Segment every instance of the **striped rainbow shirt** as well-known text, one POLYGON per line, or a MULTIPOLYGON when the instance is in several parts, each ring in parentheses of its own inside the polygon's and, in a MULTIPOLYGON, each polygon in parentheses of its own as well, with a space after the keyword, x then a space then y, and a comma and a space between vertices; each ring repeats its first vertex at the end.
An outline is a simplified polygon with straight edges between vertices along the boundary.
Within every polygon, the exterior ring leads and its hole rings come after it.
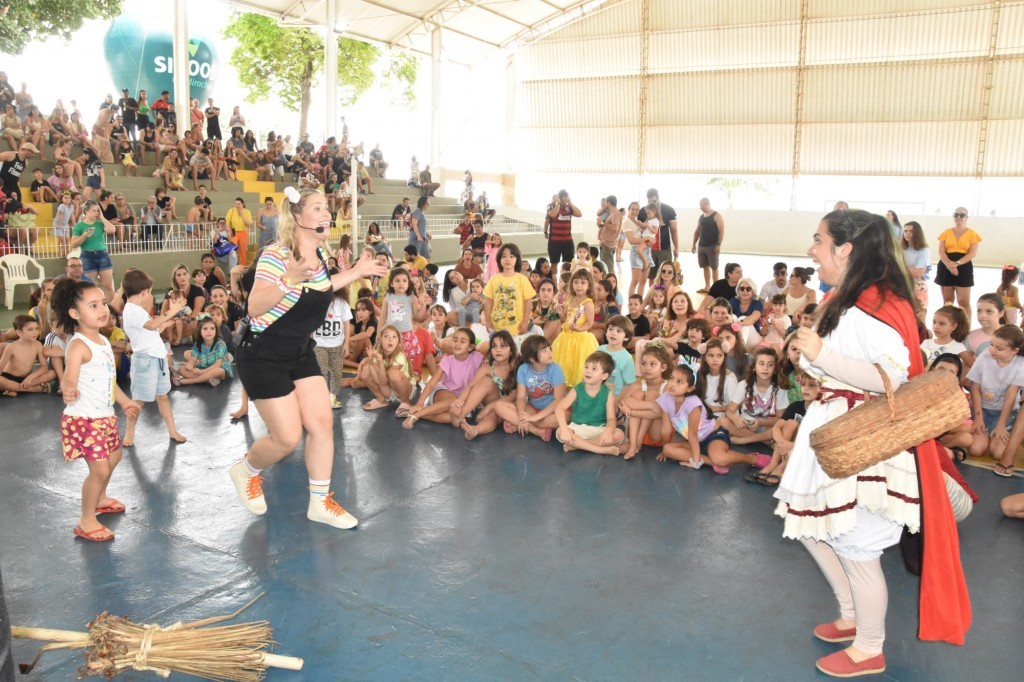
MULTIPOLYGON (((332 291, 332 284, 321 252, 319 253, 318 267, 312 276, 306 281, 292 285, 278 304, 262 315, 250 318, 251 330, 256 333, 262 332, 279 319, 296 304, 304 288, 320 291, 332 291)), ((267 281, 276 287, 280 286, 286 270, 285 260, 289 255, 289 250, 280 243, 266 247, 256 266, 255 279, 267 281)))

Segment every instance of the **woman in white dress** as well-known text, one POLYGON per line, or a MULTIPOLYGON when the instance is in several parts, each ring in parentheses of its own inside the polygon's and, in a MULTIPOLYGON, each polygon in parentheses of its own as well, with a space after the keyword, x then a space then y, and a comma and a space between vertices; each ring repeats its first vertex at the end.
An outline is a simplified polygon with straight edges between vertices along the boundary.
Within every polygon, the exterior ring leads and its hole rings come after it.
POLYGON ((956 546, 956 534, 936 447, 930 441, 916 448, 917 455, 906 450, 849 478, 831 479, 822 469, 810 444, 810 432, 865 401, 865 394, 885 392, 876 363, 897 387, 922 370, 916 329, 914 293, 885 218, 862 211, 837 211, 827 214, 817 228, 808 254, 819 267, 820 280, 835 288, 823 306, 816 330, 801 328, 792 344, 802 353, 801 367, 822 381, 821 396, 807 407, 787 468, 775 496, 780 500, 776 513, 785 519, 784 537, 801 540, 819 566, 839 601, 840 618, 814 627, 814 636, 829 642, 853 642, 850 647, 817 660, 818 669, 832 676, 848 677, 879 673, 885 670, 883 647, 888 596, 880 559, 882 551, 898 543, 905 528, 912 534, 920 532, 923 500, 930 525, 922 579, 921 638, 962 642, 971 612, 956 546), (925 605, 935 569, 944 570, 952 606, 925 605), (956 555, 930 559, 932 533, 937 533, 935 542, 956 555), (952 614, 957 622, 947 628, 937 622, 952 614))

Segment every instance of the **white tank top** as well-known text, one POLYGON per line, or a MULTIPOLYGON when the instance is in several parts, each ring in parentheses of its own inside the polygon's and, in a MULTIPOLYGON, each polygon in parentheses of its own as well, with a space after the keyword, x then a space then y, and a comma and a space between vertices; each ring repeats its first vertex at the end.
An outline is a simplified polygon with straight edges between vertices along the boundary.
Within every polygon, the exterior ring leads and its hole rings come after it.
POLYGON ((114 404, 116 373, 113 351, 108 340, 101 337, 101 343, 93 342, 80 333, 75 333, 69 342, 68 347, 76 340, 83 342, 90 349, 92 357, 89 362, 81 365, 78 383, 79 399, 65 407, 64 414, 70 416, 92 418, 102 418, 114 415, 114 404))

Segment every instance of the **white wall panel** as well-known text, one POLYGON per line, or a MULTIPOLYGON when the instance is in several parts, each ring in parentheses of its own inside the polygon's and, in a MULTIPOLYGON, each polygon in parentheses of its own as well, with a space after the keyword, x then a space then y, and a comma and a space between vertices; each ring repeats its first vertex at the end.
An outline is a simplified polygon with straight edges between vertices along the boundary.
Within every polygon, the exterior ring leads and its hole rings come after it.
POLYGON ((965 58, 987 56, 991 25, 991 11, 987 9, 936 14, 809 22, 808 26, 807 53, 806 63, 810 65, 938 58, 965 58))
POLYGON ((1022 143, 1024 139, 1024 120, 1019 119, 1013 120, 990 121, 989 124, 984 167, 984 175, 989 176, 1024 176, 1024 155, 1021 151, 1022 143))
POLYGON ((1024 119, 1024 58, 1012 61, 996 61, 994 69, 992 98, 989 116, 992 119, 1024 119))
POLYGON ((612 79, 594 79, 567 81, 545 81, 522 83, 518 90, 516 101, 516 126, 526 128, 574 127, 587 128, 609 128, 639 125, 639 79, 616 78, 612 79))
POLYGON ((803 152, 801 169, 804 174, 898 175, 974 175, 979 129, 979 122, 936 122, 908 124, 891 123, 827 124, 804 125, 802 143, 803 152))
POLYGON ((759 0, 677 0, 664 2, 652 1, 650 11, 651 29, 655 31, 700 28, 717 28, 735 25, 798 21, 800 16, 800 0, 777 0, 770 2, 759 0))
POLYGON ((832 67, 808 70, 805 75, 805 96, 803 118, 804 122, 880 122, 962 120, 981 117, 984 64, 953 64, 832 67))
POLYGON ((652 77, 649 102, 649 121, 652 126, 671 125, 705 125, 745 123, 791 123, 795 116, 796 75, 795 69, 702 73, 668 74, 652 77))
POLYGON ((999 21, 999 32, 996 55, 1018 55, 1024 53, 1024 1, 1012 4, 1006 3, 1002 6, 999 21))
POLYGON ((652 34, 650 41, 650 72, 687 71, 738 68, 756 68, 795 65, 798 59, 799 45, 799 25, 792 23, 774 25, 730 27, 713 30, 668 32, 652 34))
POLYGON ((640 29, 641 6, 639 0, 627 0, 611 7, 597 12, 582 20, 574 22, 563 28, 550 34, 544 41, 556 41, 614 35, 625 33, 638 33, 640 29))
POLYGON ((535 43, 520 52, 517 58, 517 79, 524 81, 553 78, 584 78, 596 76, 613 76, 639 72, 640 38, 639 34, 574 41, 542 42, 535 43))
POLYGON ((513 155, 513 167, 518 171, 555 172, 627 172, 636 169, 637 149, 637 134, 635 128, 623 129, 605 129, 552 128, 548 129, 520 129, 516 134, 513 155))
POLYGON ((823 18, 851 17, 942 10, 951 10, 989 5, 991 0, 857 0, 853 3, 849 0, 810 0, 808 14, 811 19, 823 18))
POLYGON ((792 156, 793 125, 754 125, 710 126, 667 126, 651 128, 648 134, 647 164, 649 173, 788 173, 792 156))

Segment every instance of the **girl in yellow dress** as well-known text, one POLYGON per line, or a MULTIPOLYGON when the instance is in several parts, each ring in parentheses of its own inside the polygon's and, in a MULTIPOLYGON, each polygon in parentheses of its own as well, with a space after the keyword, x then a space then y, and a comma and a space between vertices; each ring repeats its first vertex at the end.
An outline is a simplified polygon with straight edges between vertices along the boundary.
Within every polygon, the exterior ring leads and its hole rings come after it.
POLYGON ((594 285, 590 270, 580 268, 572 273, 569 284, 570 296, 565 304, 559 304, 559 313, 564 313, 561 333, 556 337, 552 345, 553 359, 562 369, 566 380, 566 385, 573 386, 581 382, 586 358, 598 348, 597 340, 590 330, 594 322, 594 285))

